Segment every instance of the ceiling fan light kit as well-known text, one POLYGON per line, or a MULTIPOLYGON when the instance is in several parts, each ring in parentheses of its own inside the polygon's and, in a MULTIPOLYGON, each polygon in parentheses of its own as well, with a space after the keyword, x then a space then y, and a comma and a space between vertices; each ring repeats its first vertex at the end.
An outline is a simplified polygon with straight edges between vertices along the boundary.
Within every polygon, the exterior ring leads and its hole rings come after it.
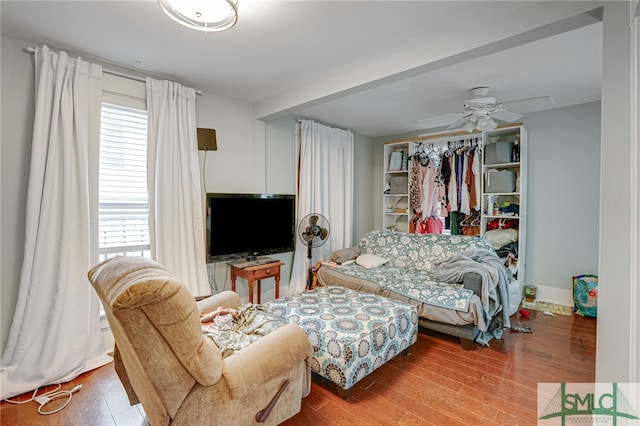
POLYGON ((544 102, 548 104, 553 102, 550 96, 545 96, 530 98, 498 103, 495 97, 487 96, 491 88, 484 86, 472 88, 468 91, 472 98, 464 101, 463 106, 463 111, 446 115, 424 119, 419 121, 433 123, 431 127, 446 126, 448 125, 447 129, 461 129, 471 133, 475 131, 484 131, 496 129, 498 126, 497 120, 507 123, 514 123, 524 115, 507 110, 506 105, 518 105, 523 108, 525 104, 530 104, 544 102))
POLYGON ((223 31, 232 28, 236 23, 238 19, 238 0, 158 0, 159 5, 165 14, 175 21, 184 26, 189 28, 207 33, 223 31))

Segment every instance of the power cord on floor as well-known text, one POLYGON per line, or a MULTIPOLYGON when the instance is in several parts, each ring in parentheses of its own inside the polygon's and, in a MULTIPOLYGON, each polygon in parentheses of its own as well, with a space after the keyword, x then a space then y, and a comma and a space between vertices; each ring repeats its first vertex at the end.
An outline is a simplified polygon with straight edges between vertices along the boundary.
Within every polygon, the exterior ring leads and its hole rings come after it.
POLYGON ((82 388, 82 383, 69 390, 60 390, 62 385, 58 384, 56 388, 50 391, 45 392, 40 395, 37 395, 39 388, 35 389, 31 398, 24 401, 20 401, 5 399, 6 402, 14 404, 24 404, 35 400, 40 405, 38 408, 38 413, 45 415, 53 414, 58 412, 65 408, 70 403, 73 394, 82 388), (43 407, 52 401, 64 397, 69 398, 59 407, 50 411, 44 411, 43 407))

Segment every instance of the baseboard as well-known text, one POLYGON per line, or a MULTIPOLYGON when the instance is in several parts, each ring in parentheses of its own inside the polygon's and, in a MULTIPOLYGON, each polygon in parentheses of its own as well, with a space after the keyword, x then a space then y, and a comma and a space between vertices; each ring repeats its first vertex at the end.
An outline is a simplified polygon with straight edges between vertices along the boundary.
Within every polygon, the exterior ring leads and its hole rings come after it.
POLYGON ((554 287, 536 285, 537 289, 536 294, 536 299, 540 301, 548 302, 557 304, 565 306, 574 306, 573 297, 573 291, 566 289, 561 289, 554 287))

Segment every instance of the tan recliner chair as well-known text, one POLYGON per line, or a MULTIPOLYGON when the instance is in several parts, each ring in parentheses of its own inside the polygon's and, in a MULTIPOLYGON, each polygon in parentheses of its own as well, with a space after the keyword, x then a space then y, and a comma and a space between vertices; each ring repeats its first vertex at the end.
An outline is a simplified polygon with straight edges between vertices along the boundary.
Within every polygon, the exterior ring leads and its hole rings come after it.
POLYGON ((141 403, 152 426, 173 424, 194 426, 219 424, 226 425, 277 424, 300 412, 301 398, 309 394, 311 379, 307 359, 311 352, 311 346, 303 330, 296 325, 291 324, 281 327, 245 348, 224 359, 214 342, 202 333, 198 312, 207 312, 221 306, 237 308, 240 304, 238 294, 228 291, 215 295, 196 303, 188 288, 166 269, 154 261, 140 257, 116 257, 100 263, 89 271, 88 277, 102 301, 115 339, 114 366, 132 405, 141 403))

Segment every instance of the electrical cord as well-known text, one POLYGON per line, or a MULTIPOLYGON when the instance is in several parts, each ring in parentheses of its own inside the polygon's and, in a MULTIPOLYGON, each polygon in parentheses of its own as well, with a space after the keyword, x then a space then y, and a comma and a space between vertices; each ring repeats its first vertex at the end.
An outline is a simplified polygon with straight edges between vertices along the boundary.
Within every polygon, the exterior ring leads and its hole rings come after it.
POLYGON ((78 391, 82 388, 82 383, 69 390, 61 390, 61 384, 57 384, 56 388, 50 391, 45 392, 41 395, 37 395, 39 388, 35 389, 30 399, 23 401, 19 401, 7 399, 4 401, 14 404, 24 404, 35 400, 40 405, 38 408, 38 413, 45 415, 53 414, 58 412, 65 408, 70 402, 72 398, 72 394, 78 391), (68 399, 59 407, 53 410, 48 411, 44 411, 43 407, 52 401, 64 397, 68 397, 68 399))

